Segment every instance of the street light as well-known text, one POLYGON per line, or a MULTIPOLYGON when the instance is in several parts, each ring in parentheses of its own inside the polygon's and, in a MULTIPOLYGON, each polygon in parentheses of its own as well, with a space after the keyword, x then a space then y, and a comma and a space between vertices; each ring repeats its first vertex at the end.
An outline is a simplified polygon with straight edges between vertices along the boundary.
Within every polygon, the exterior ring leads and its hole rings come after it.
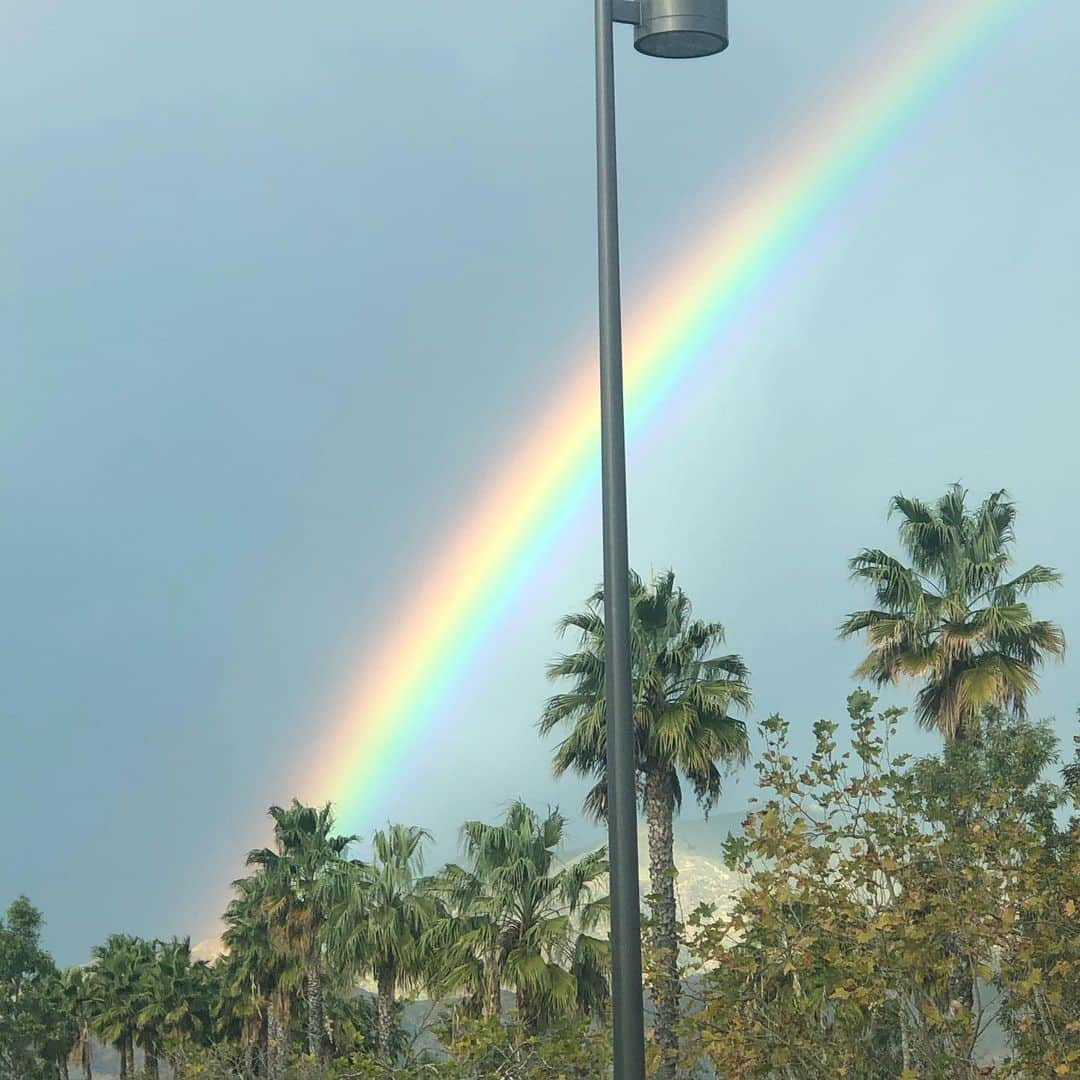
POLYGON ((635 48, 647 55, 666 58, 691 58, 715 54, 728 46, 727 0, 595 0, 596 40, 599 279, 599 319, 607 732, 608 816, 610 868, 614 1069, 615 1080, 644 1080, 644 1034, 637 843, 636 768, 632 710, 625 449, 623 397, 614 84, 613 23, 620 22, 635 25, 635 48))

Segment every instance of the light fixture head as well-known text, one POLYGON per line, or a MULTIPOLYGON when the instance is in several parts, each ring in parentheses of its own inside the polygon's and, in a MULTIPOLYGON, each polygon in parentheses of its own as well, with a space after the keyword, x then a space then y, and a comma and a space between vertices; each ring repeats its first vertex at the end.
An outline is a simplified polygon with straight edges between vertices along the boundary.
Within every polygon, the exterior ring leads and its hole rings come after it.
POLYGON ((728 46, 727 0, 640 0, 641 6, 640 21, 635 31, 635 49, 647 55, 664 58, 693 58, 711 55, 722 51, 728 46))

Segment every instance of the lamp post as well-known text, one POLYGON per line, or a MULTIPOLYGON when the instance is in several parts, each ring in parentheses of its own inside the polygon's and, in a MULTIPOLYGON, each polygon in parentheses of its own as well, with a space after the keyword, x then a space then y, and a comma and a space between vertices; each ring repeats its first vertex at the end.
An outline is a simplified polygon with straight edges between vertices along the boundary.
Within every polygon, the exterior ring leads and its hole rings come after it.
POLYGON ((644 1031, 637 842, 636 759, 632 714, 628 551, 621 328, 614 82, 613 23, 635 25, 635 48, 647 55, 666 58, 693 58, 721 52, 728 45, 727 0, 595 0, 596 38, 597 148, 602 477, 609 856, 610 860, 614 1080, 644 1080, 644 1031))

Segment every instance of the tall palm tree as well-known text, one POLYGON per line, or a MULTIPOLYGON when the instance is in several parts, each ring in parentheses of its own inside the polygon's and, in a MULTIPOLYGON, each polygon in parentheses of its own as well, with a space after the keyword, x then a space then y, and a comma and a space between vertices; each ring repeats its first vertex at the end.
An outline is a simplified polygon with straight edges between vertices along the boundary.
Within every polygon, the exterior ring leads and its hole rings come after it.
POLYGON ((1028 697, 1038 688, 1037 671, 1047 657, 1063 655, 1066 641, 1059 625, 1034 618, 1025 598, 1038 586, 1058 583, 1062 577, 1055 569, 1037 564, 1008 579, 1017 508, 1004 491, 993 492, 974 512, 965 507, 966 492, 955 484, 933 505, 900 494, 892 499, 890 513, 900 516, 899 537, 911 565, 878 549, 865 549, 849 561, 853 578, 871 585, 877 607, 850 614, 840 628, 841 637, 864 634, 870 650, 854 675, 871 679, 879 686, 910 678, 922 681, 916 699, 916 717, 922 726, 940 731, 947 739, 972 735, 984 706, 995 706, 1025 716, 1028 697))
POLYGON ((524 1033, 533 1033, 543 1025, 575 1013, 590 1015, 602 1010, 608 1001, 609 948, 607 942, 590 934, 608 915, 608 898, 595 892, 608 870, 605 850, 598 849, 563 867, 556 862, 567 822, 555 809, 542 818, 519 800, 512 803, 503 822, 493 825, 471 820, 462 827, 462 840, 470 866, 449 865, 438 880, 449 901, 451 916, 438 924, 433 941, 446 958, 446 985, 466 989, 487 1020, 499 1016, 501 987, 504 981, 515 989, 519 1022, 524 1033))
POLYGON ((334 816, 329 803, 321 809, 305 806, 295 799, 289 809, 272 806, 268 812, 274 820, 275 850, 261 849, 249 852, 247 863, 263 869, 269 889, 268 900, 271 930, 278 948, 298 958, 305 966, 308 1015, 308 1051, 320 1061, 324 1055, 325 1033, 321 991, 320 930, 325 919, 318 884, 331 866, 341 861, 347 848, 358 837, 333 835, 334 816))
MULTIPOLYGON (((655 1037, 661 1056, 658 1078, 673 1078, 678 1047, 676 1028, 679 1013, 678 950, 676 918, 673 820, 682 802, 681 774, 688 779, 701 806, 708 812, 721 794, 722 771, 744 762, 749 752, 745 723, 730 713, 750 708, 751 696, 746 665, 738 655, 712 655, 725 636, 721 624, 693 619, 691 603, 669 570, 647 585, 634 573, 630 580, 632 671, 636 769, 648 830, 650 889, 654 946, 658 960, 653 990, 656 1012, 655 1037)), ((597 779, 586 800, 585 810, 599 820, 606 816, 607 793, 606 724, 603 590, 597 589, 584 612, 567 616, 560 622, 560 634, 575 630, 580 637, 578 650, 555 660, 548 668, 549 679, 570 681, 572 688, 549 698, 539 724, 542 735, 564 726, 571 728, 553 758, 556 776, 569 770, 597 779)))
POLYGON ((373 835, 371 862, 355 860, 335 864, 323 880, 322 889, 329 911, 325 935, 328 951, 338 965, 359 975, 371 974, 377 985, 377 1031, 378 1055, 388 1064, 393 1056, 396 998, 398 991, 420 984, 425 976, 426 958, 423 945, 425 934, 441 911, 430 879, 423 876, 423 845, 431 836, 424 828, 391 825, 373 835))
POLYGON ((79 966, 73 966, 64 970, 61 976, 61 984, 66 1003, 67 1012, 74 1022, 76 1035, 71 1057, 83 1075, 83 1080, 92 1080, 92 1040, 91 1023, 92 991, 87 970, 79 966))

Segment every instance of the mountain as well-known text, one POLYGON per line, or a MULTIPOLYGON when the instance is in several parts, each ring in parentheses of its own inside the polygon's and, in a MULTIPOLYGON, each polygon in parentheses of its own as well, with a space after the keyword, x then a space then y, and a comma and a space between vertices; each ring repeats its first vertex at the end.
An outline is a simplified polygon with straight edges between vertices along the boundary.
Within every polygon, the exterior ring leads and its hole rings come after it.
MULTIPOLYGON (((675 884, 680 917, 684 919, 703 903, 715 905, 717 918, 730 912, 741 883, 741 876, 727 869, 724 864, 723 845, 729 834, 739 834, 744 815, 740 812, 712 815, 708 820, 678 820, 675 829, 675 863, 678 873, 675 884)), ((643 885, 648 883, 647 837, 639 830, 639 875, 643 885)))

